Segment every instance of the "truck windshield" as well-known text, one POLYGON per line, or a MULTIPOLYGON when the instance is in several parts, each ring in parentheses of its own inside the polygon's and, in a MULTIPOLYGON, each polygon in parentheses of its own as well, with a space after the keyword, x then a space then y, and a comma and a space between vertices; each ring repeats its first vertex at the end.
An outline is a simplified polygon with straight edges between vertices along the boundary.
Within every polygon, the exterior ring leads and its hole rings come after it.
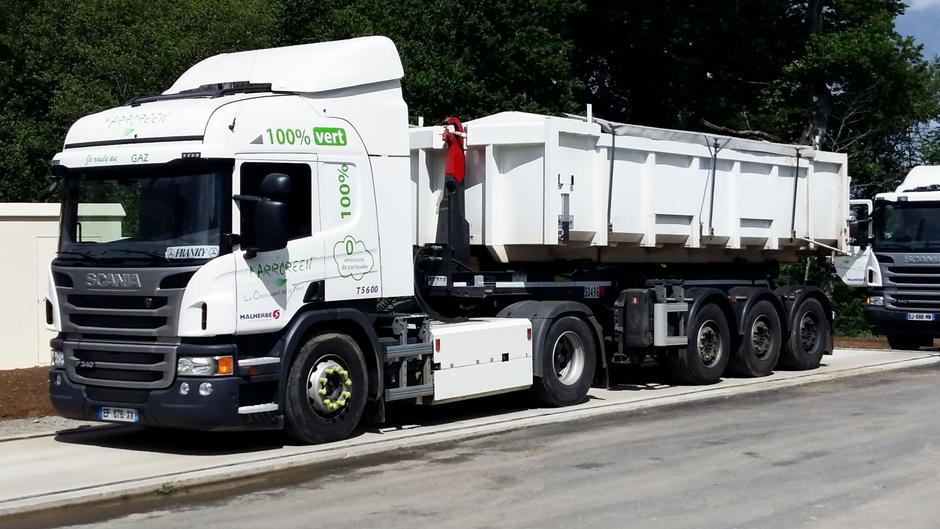
POLYGON ((940 250, 940 202, 901 202, 895 203, 877 202, 873 215, 873 249, 887 251, 907 251, 940 250))
POLYGON ((62 214, 59 259, 86 264, 116 261, 124 262, 143 261, 151 265, 178 265, 208 260, 228 251, 222 235, 230 224, 230 185, 232 163, 184 167, 163 166, 151 167, 128 167, 121 169, 74 171, 66 175, 62 214))

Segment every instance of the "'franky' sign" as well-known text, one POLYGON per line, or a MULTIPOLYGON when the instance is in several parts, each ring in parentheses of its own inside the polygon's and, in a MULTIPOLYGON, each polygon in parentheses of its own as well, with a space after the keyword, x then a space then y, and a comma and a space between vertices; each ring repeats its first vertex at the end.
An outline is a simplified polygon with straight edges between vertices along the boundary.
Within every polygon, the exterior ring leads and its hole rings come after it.
POLYGON ((210 259, 219 256, 219 246, 204 245, 202 246, 181 246, 167 247, 165 254, 166 259, 210 259))

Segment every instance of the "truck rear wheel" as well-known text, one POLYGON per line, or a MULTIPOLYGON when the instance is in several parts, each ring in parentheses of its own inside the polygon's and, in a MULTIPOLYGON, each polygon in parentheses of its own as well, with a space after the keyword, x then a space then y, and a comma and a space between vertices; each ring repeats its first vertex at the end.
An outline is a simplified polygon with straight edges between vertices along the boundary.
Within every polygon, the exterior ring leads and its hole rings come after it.
POLYGON ((553 406, 565 406, 579 403, 584 400, 593 380, 596 362, 596 350, 592 330, 584 320, 571 316, 565 316, 553 322, 544 341, 541 357, 541 377, 537 377, 533 386, 534 393, 541 402, 553 406))
POLYGON ((733 356, 729 365, 729 371, 737 375, 751 377, 759 377, 771 374, 778 361, 781 350, 782 340, 782 332, 780 318, 771 301, 761 300, 750 307, 745 317, 742 342, 733 356))
POLYGON ((667 366, 674 377, 689 384, 704 385, 718 382, 728 365, 731 354, 731 336, 727 320, 723 311, 715 304, 709 303, 702 306, 693 316, 688 327, 688 344, 686 348, 667 354, 667 366))
POLYGON ((822 305, 817 299, 810 298, 803 301, 796 311, 787 343, 781 352, 780 359, 780 364, 790 369, 803 370, 808 370, 817 368, 830 340, 830 326, 822 305))
POLYGON ((352 433, 360 421, 367 399, 366 368, 362 353, 356 341, 344 334, 330 333, 313 337, 302 347, 294 361, 288 376, 286 401, 286 432, 293 438, 304 443, 322 443, 344 439, 352 433))

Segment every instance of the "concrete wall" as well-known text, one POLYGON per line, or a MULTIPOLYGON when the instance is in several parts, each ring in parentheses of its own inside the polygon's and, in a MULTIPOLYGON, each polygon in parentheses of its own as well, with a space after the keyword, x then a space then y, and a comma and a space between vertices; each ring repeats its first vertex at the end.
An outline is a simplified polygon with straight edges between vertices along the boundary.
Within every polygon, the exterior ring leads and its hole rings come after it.
MULTIPOLYGON (((50 361, 49 341, 56 335, 45 328, 45 301, 48 291, 48 268, 58 249, 59 215, 59 204, 13 203, 0 203, 0 370, 48 365, 50 361)), ((125 214, 122 204, 112 203, 79 204, 79 219, 84 240, 106 242, 122 238, 121 222, 125 214)))
POLYGON ((47 292, 48 267, 57 249, 59 204, 1 203, 0 208, 0 286, 0 369, 10 369, 46 365, 50 362, 49 341, 55 334, 45 328, 45 299, 47 292))

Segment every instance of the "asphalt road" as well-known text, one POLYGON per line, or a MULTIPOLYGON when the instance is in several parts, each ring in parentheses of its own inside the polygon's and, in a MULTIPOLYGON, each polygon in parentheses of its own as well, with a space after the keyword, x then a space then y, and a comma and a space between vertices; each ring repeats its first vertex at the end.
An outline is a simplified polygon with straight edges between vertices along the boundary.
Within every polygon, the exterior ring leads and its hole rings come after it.
MULTIPOLYGON (((482 528, 661 527, 672 528, 915 527, 934 528, 940 525, 940 413, 940 367, 890 372, 712 401, 653 409, 647 412, 544 426, 400 454, 304 470, 274 481, 247 484, 243 493, 183 494, 154 503, 125 505, 118 509, 150 511, 127 515, 110 509, 95 514, 113 518, 80 527, 145 529, 169 527, 307 529, 322 527, 443 528, 482 528)), ((77 521, 66 512, 57 515, 61 524, 77 521)))

